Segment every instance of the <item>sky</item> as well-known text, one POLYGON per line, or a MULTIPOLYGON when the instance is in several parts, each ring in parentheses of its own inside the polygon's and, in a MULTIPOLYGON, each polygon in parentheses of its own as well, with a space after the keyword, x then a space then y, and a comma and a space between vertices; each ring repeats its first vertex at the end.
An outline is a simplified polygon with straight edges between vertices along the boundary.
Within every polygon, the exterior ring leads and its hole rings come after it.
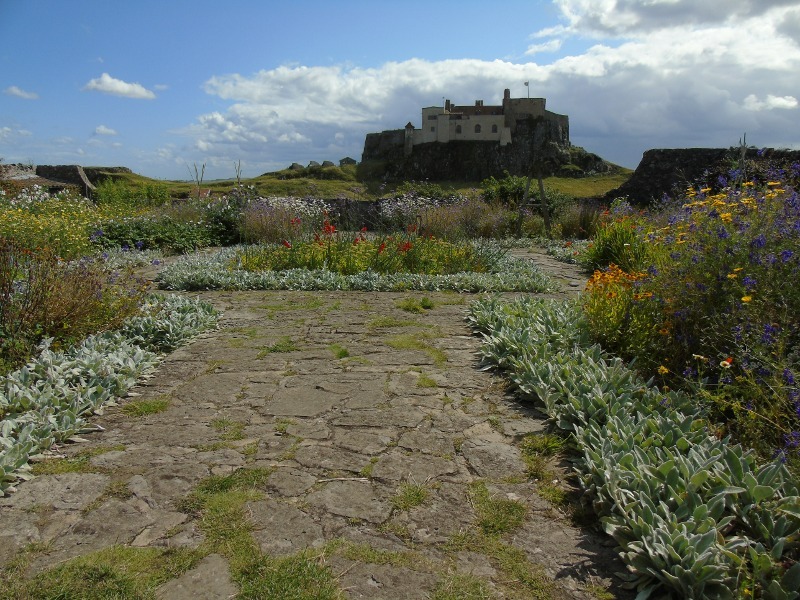
POLYGON ((346 0, 128 0, 0 0, 0 158, 7 163, 125 166, 154 179, 192 179, 194 165, 206 164, 205 179, 234 178, 238 164, 244 178, 285 168, 292 163, 361 158, 366 133, 421 125, 421 107, 441 105, 446 97, 456 104, 499 104, 507 87, 513 97, 545 97, 548 110, 569 116, 571 142, 624 167, 635 168, 644 151, 652 148, 735 147, 743 136, 756 147, 800 148, 800 0, 346 0))

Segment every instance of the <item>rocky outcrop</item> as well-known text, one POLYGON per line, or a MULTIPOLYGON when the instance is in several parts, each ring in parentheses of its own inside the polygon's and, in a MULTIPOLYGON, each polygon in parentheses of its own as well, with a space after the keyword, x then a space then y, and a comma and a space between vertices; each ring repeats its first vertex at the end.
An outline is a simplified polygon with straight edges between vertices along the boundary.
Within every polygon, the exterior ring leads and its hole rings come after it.
MULTIPOLYGON (((633 204, 644 206, 665 196, 674 196, 681 193, 690 185, 700 184, 715 189, 722 187, 738 175, 737 171, 740 167, 740 148, 686 148, 682 149, 652 149, 646 151, 631 178, 620 187, 606 194, 604 200, 609 202, 617 198, 625 197, 633 204)), ((800 151, 750 148, 746 151, 743 177, 762 181, 769 178, 770 169, 781 168, 790 170, 792 164, 800 162, 800 151)))
POLYGON ((85 173, 83 167, 76 165, 59 165, 55 166, 49 165, 40 165, 36 167, 36 175, 40 177, 77 186, 80 190, 88 196, 91 192, 95 190, 95 186, 90 182, 85 173))
POLYGON ((538 118, 517 120, 512 143, 503 146, 493 141, 451 141, 447 143, 432 142, 414 145, 410 156, 404 153, 405 130, 392 130, 367 135, 359 171, 359 179, 381 179, 389 181, 416 180, 451 180, 478 181, 490 177, 502 177, 506 171, 512 175, 527 175, 541 168, 544 176, 560 172, 565 165, 574 164, 572 156, 581 157, 585 164, 575 166, 573 172, 582 173, 587 169, 596 172, 609 171, 614 167, 596 156, 582 151, 574 152, 569 143, 568 126, 566 120, 538 118))

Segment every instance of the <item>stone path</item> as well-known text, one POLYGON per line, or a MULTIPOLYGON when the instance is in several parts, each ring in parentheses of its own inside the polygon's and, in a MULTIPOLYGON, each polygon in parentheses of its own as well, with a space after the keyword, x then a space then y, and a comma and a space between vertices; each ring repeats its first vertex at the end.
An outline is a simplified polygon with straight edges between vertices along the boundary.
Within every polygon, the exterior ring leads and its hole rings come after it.
MULTIPOLYGON (((476 368, 477 340, 463 322, 469 296, 442 293, 208 292, 200 294, 225 313, 219 328, 167 357, 154 377, 134 389, 134 395, 95 420, 105 430, 58 449, 78 470, 35 477, 0 502, 0 567, 31 541, 40 544, 30 558, 29 575, 114 544, 143 548, 207 548, 207 525, 202 515, 187 509, 186 498, 212 476, 223 477, 246 470, 262 474, 242 511, 254 543, 266 556, 289 556, 310 548, 330 568, 345 598, 429 598, 443 581, 461 574, 485 583, 496 598, 535 596, 501 560, 515 550, 544 587, 541 598, 594 598, 593 591, 610 588, 613 597, 626 597, 610 574, 623 569, 605 538, 573 526, 563 511, 538 495, 539 484, 529 479, 519 445, 525 435, 545 430, 542 415, 505 394, 502 379, 476 368), (501 536, 502 546, 480 545, 487 498, 491 506, 521 510, 525 517, 501 536), (124 413, 125 403, 161 400, 164 411, 137 417, 124 413), (425 295, 434 305, 418 314, 406 310, 425 295)), ((228 598, 239 592, 231 574, 231 555, 223 545, 158 589, 158 598, 228 598)), ((564 294, 573 294, 581 274, 556 262, 566 281, 564 294)))

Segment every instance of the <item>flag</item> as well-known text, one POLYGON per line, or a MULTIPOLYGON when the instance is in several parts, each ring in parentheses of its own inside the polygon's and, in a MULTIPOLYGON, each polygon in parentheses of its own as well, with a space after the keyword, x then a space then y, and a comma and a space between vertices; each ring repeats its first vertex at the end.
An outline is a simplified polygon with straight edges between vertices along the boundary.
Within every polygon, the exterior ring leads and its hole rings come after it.
POLYGON ((527 82, 524 82, 524 84, 527 88, 529 85, 529 81, 525 81, 527 82))

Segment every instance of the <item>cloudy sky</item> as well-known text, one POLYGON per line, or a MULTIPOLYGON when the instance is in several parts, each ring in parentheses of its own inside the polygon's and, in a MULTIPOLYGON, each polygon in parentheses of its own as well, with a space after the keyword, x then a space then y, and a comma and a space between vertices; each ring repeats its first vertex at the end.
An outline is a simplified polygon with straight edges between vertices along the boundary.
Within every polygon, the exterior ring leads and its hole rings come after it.
POLYGON ((171 0, 140 0, 110 3, 105 0, 0 0, 0 156, 4 161, 43 164, 123 165, 152 178, 189 179, 189 165, 207 163, 207 178, 232 178, 238 160, 246 177, 313 160, 360 159, 365 133, 402 127, 409 121, 420 127, 420 107, 440 105, 445 97, 458 104, 499 103, 505 87, 516 97, 546 97, 548 110, 569 115, 572 143, 633 169, 646 149, 669 147, 729 147, 746 134, 749 145, 800 148, 800 0, 388 0, 171 0))

